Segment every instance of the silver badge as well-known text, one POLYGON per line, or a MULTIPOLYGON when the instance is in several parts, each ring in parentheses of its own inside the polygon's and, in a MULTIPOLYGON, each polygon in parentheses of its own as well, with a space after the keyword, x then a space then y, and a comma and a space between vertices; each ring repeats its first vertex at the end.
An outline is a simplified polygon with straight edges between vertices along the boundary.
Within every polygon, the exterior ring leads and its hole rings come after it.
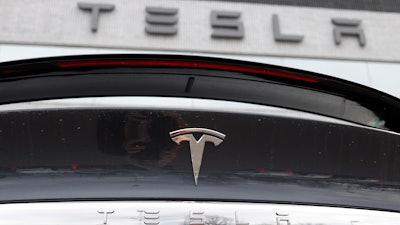
POLYGON ((206 142, 212 142, 216 146, 222 143, 225 137, 225 135, 219 132, 213 130, 202 128, 186 128, 170 132, 170 137, 175 143, 179 144, 183 141, 188 141, 190 146, 192 166, 194 176, 195 184, 197 187, 197 182, 200 170, 204 148, 206 142), (197 141, 193 134, 194 133, 202 133, 203 135, 197 141))

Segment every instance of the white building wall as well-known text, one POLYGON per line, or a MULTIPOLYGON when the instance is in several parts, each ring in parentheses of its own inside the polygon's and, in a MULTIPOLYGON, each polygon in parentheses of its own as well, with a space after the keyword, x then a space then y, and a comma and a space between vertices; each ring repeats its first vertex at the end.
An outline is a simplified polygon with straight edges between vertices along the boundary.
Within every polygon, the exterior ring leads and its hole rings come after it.
POLYGON ((99 48, 114 48, 139 50, 155 50, 189 52, 208 52, 212 53, 294 57, 354 60, 400 62, 400 21, 400 13, 388 13, 353 10, 345 10, 246 3, 219 1, 157 0, 36 0, 0 0, 0 43, 72 46, 79 46, 99 48), (154 7, 175 8, 179 11, 176 15, 178 20, 176 27, 178 31, 175 36, 147 34, 144 29, 148 24, 146 20, 146 7, 154 7), (211 11, 240 12, 240 17, 229 21, 242 23, 244 28, 244 35, 242 39, 219 38, 212 38, 212 33, 217 29, 211 25, 211 11), (360 20, 360 24, 356 28, 362 29, 366 38, 366 46, 360 46, 357 37, 344 36, 341 45, 335 45, 333 32, 336 26, 331 20, 335 18, 354 20, 360 20), (113 11, 100 13, 98 29, 96 33, 91 31, 91 13, 78 8, 78 2, 105 3, 112 4, 116 7, 113 11), (278 15, 282 34, 303 35, 304 39, 300 43, 280 42, 275 41, 272 26, 272 18, 274 14, 278 15))

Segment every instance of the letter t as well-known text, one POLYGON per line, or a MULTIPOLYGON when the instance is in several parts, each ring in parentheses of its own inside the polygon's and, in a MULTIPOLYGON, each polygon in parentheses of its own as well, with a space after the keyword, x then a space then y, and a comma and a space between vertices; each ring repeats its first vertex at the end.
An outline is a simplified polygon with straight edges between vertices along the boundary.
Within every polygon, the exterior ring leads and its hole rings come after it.
POLYGON ((91 11, 91 28, 92 32, 97 32, 98 27, 99 17, 100 11, 113 11, 114 7, 114 5, 112 4, 107 4, 89 3, 78 3, 78 7, 82 10, 91 11))

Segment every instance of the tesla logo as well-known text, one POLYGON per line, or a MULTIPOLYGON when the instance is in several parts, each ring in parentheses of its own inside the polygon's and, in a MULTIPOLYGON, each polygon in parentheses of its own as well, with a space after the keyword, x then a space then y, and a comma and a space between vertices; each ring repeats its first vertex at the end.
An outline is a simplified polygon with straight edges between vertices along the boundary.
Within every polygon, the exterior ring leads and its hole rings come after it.
POLYGON ((170 132, 170 136, 173 141, 178 144, 184 141, 188 141, 190 146, 192 166, 194 176, 195 184, 197 187, 197 182, 199 174, 202 161, 203 153, 206 142, 212 142, 216 146, 222 143, 225 137, 225 135, 219 132, 213 130, 202 128, 187 128, 170 132), (193 134, 194 133, 201 133, 203 134, 197 141, 193 134))

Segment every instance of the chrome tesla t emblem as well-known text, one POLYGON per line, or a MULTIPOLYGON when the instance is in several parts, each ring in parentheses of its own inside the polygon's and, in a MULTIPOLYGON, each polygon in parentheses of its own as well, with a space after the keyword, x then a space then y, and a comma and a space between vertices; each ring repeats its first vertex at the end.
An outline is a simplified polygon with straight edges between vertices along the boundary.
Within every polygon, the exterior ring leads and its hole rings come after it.
POLYGON ((206 142, 212 142, 216 146, 222 143, 225 137, 225 135, 219 132, 213 130, 202 128, 186 128, 170 132, 170 137, 175 143, 179 144, 183 141, 188 141, 189 143, 191 154, 191 159, 195 183, 196 187, 199 174, 202 161, 203 153, 206 142), (194 133, 199 133, 204 134, 197 141, 193 134, 194 133))

